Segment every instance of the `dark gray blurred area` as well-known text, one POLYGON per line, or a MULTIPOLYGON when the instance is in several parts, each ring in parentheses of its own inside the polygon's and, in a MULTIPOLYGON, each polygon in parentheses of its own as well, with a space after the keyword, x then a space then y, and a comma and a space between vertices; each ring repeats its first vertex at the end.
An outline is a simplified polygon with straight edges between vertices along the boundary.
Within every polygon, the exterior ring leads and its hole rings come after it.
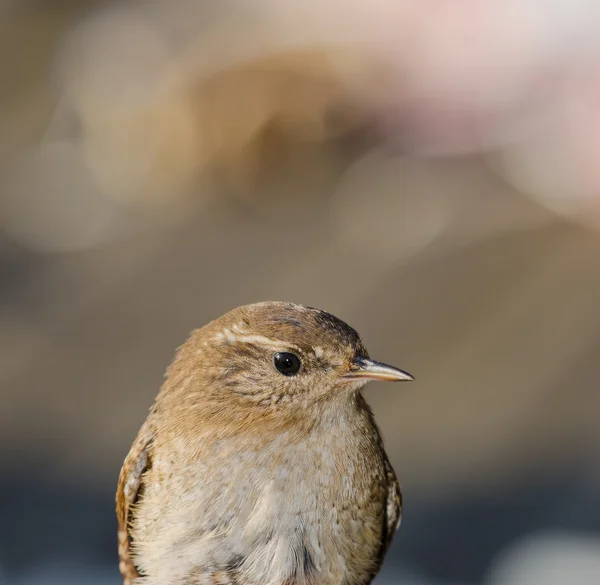
MULTIPOLYGON (((92 63, 102 70, 104 54, 72 66, 67 48, 79 26, 111 14, 101 3, 61 2, 0 3, 0 406, 0 585, 119 584, 113 495, 122 461, 162 381, 164 370, 188 332, 240 304, 263 300, 287 300, 325 308, 358 329, 372 355, 411 371, 417 382, 399 387, 369 385, 366 394, 375 411, 405 493, 404 519, 377 584, 436 585, 591 585, 600 583, 600 235, 593 225, 558 214, 509 183, 481 152, 438 158, 417 157, 403 141, 401 124, 392 138, 381 130, 373 103, 365 104, 366 86, 352 89, 351 108, 327 69, 290 78, 308 92, 273 125, 260 122, 260 138, 251 143, 237 134, 253 100, 239 105, 229 87, 255 88, 256 67, 220 81, 199 72, 190 103, 199 136, 188 136, 188 120, 171 98, 134 128, 166 128, 165 133, 139 132, 125 122, 148 105, 133 88, 126 106, 107 104, 127 84, 115 83, 105 97, 85 83, 92 63), (220 148, 207 157, 203 129, 214 121, 234 120, 219 127, 220 148), (151 159, 140 158, 154 138, 161 147, 151 159), (319 121, 344 118, 334 132, 325 131, 319 121)), ((148 77, 165 51, 146 48, 128 66, 148 77)), ((181 54, 195 27, 177 27, 173 17, 165 35, 181 54)), ((198 1, 198 36, 209 35, 219 11, 198 1)), ((261 70, 261 96, 269 95, 273 65, 261 70)), ((89 31, 76 44, 79 59, 88 48, 89 31)), ((126 20, 131 25, 141 13, 131 9, 126 20)), ((285 51, 277 71, 287 71, 285 51)))

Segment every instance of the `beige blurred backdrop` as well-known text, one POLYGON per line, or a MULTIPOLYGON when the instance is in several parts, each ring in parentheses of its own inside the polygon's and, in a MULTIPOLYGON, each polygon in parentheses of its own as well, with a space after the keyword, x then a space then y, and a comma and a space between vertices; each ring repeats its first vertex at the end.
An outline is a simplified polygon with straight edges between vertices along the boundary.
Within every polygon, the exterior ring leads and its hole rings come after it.
MULTIPOLYGON (((500 545, 483 560, 479 577, 469 570, 469 545, 454 550, 452 529, 444 536, 447 554, 464 559, 465 569, 445 569, 425 544, 439 540, 439 532, 426 510, 451 502, 490 499, 509 507, 521 487, 577 483, 595 507, 600 486, 600 252, 597 143, 596 52, 593 4, 578 2, 578 12, 564 8, 540 33, 514 3, 496 4, 457 2, 451 18, 433 2, 365 5, 222 2, 5 2, 0 5, 0 489, 16 500, 0 509, 12 531, 0 529, 0 564, 8 582, 66 582, 64 577, 31 575, 36 562, 51 563, 25 536, 47 518, 25 493, 35 485, 84 498, 68 519, 54 521, 53 555, 69 560, 69 523, 75 522, 83 539, 103 530, 98 547, 112 546, 112 493, 120 464, 161 383, 164 370, 188 332, 240 304, 263 300, 288 300, 324 308, 356 326, 373 355, 411 371, 418 381, 398 388, 371 385, 367 390, 406 494, 406 517, 396 548, 410 547, 411 522, 423 524, 423 562, 415 568, 397 552, 409 572, 386 572, 388 582, 417 583, 415 573, 446 583, 599 583, 600 527, 596 508, 582 512, 595 518, 589 530, 568 532, 585 544, 542 541, 525 549, 540 562, 514 560, 500 545), (102 504, 103 521, 85 524, 90 493, 102 504), (565 573, 583 580, 560 581, 534 575, 565 573), (552 558, 560 569, 543 569, 552 558)), ((112 567, 111 549, 72 561, 112 567)), ((116 571, 99 582, 118 583, 116 571)), ((38 506, 62 506, 42 497, 38 506)))

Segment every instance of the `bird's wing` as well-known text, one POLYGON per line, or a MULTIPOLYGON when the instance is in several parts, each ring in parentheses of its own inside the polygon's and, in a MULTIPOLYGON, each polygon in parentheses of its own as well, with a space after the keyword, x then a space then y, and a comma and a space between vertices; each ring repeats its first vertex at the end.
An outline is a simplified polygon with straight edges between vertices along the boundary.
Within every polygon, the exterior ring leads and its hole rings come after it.
POLYGON ((386 532, 384 535, 384 554, 391 544, 394 535, 400 524, 402 516, 402 491, 396 475, 390 463, 386 456, 385 461, 386 472, 388 483, 388 490, 386 516, 386 532))
POLYGON ((149 446, 152 440, 152 433, 147 420, 140 430, 122 466, 118 482, 116 498, 116 508, 118 524, 118 542, 119 566, 125 585, 133 585, 135 579, 139 577, 139 573, 133 562, 131 555, 131 547, 130 524, 132 508, 139 496, 143 473, 148 468, 149 458, 149 446))

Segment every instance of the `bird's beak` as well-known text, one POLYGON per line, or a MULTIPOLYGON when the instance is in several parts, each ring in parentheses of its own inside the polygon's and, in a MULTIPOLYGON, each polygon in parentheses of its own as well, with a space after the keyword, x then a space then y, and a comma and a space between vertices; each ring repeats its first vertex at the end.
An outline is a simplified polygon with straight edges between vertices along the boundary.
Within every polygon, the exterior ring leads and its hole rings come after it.
POLYGON ((392 366, 363 357, 357 357, 353 362, 349 372, 342 377, 345 379, 357 379, 387 381, 411 381, 415 378, 410 374, 402 370, 392 366))

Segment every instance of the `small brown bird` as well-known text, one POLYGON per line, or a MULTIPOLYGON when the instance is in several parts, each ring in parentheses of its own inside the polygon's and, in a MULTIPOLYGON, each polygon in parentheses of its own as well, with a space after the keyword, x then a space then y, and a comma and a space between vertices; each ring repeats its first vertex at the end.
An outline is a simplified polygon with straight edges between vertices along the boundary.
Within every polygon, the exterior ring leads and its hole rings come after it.
POLYGON ((118 484, 117 505, 120 569, 126 585, 361 585, 370 583, 378 571, 400 521, 402 508, 401 489, 384 449, 372 412, 359 391, 368 380, 402 381, 414 379, 402 370, 371 360, 356 330, 327 312, 290 303, 266 302, 239 307, 194 332, 179 350, 167 373, 166 380, 122 467, 118 484))

